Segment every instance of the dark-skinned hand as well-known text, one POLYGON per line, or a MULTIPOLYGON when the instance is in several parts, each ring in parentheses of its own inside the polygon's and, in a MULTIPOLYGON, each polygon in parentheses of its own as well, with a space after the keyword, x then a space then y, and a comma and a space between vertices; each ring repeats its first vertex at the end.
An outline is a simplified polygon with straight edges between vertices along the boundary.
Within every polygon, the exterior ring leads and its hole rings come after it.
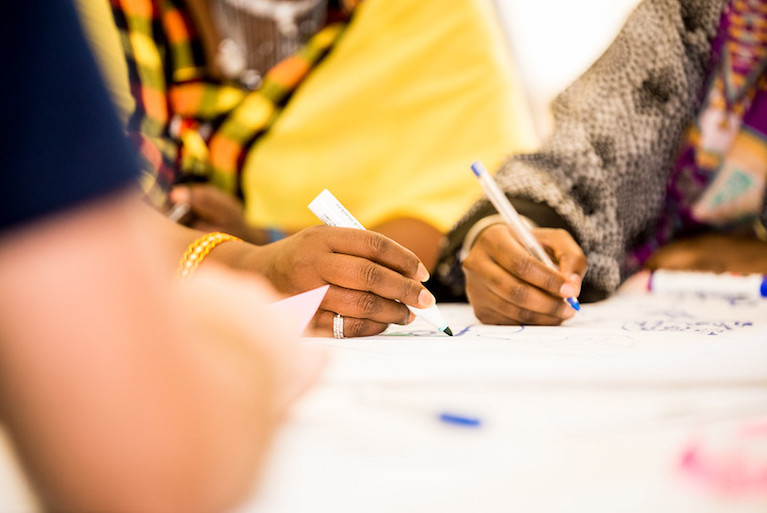
POLYGON ((344 333, 346 337, 373 335, 381 332, 391 323, 406 324, 415 319, 405 304, 420 308, 430 307, 435 301, 434 296, 420 283, 428 279, 429 274, 425 267, 413 253, 385 236, 372 231, 324 226, 315 226, 303 230, 285 239, 262 247, 258 252, 251 253, 243 267, 258 271, 266 277, 278 291, 291 295, 327 284, 331 285, 314 319, 314 328, 325 334, 332 333, 333 316, 337 313, 344 317, 344 333))
POLYGON ((559 267, 559 271, 552 270, 532 255, 516 238, 506 224, 494 224, 482 231, 464 261, 463 266, 466 277, 466 293, 476 316, 482 322, 488 324, 518 324, 557 325, 574 315, 575 311, 563 298, 579 296, 582 279, 588 267, 584 253, 568 232, 560 229, 537 228, 531 231, 559 267))

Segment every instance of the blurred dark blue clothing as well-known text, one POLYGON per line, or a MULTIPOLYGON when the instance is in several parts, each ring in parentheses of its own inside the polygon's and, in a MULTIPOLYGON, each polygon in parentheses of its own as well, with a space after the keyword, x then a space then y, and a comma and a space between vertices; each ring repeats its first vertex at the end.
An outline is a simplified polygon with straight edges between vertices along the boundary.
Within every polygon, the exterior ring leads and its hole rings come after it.
POLYGON ((95 63, 83 36, 73 5, 67 0, 23 0, 3 2, 0 8, 0 46, 3 50, 3 58, 0 62, 0 224, 0 230, 49 214, 134 184, 138 177, 135 157, 128 145, 95 63))

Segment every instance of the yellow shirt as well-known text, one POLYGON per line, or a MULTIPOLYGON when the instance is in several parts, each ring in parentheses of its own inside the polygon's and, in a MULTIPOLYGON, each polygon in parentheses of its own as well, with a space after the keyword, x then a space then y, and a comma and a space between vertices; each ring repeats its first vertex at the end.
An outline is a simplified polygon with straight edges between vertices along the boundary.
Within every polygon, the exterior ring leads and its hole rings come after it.
POLYGON ((326 187, 367 227, 399 217, 415 217, 446 232, 482 193, 469 167, 477 159, 493 170, 511 152, 532 150, 538 142, 525 97, 490 0, 365 0, 335 49, 298 90, 279 119, 248 155, 243 179, 247 219, 253 224, 293 231, 318 223, 306 205, 326 187))
POLYGON ((124 123, 135 108, 135 101, 131 94, 126 60, 120 41, 120 36, 110 9, 108 0, 75 0, 75 5, 86 37, 94 54, 105 80, 106 85, 121 118, 124 123))

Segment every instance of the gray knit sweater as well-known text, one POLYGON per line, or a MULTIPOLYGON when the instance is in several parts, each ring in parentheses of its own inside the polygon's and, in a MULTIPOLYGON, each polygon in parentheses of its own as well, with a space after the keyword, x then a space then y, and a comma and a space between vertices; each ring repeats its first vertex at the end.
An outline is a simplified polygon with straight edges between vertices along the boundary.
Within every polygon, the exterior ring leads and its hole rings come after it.
MULTIPOLYGON (((614 290, 631 271, 625 263, 626 253, 652 233, 664 204, 667 182, 684 132, 699 107, 709 64, 711 47, 726 0, 645 0, 634 11, 614 42, 590 69, 553 102, 554 132, 537 153, 510 157, 497 174, 497 181, 522 213, 542 225, 564 227, 571 232, 587 255, 589 267, 584 284, 584 292, 596 299, 614 290)), ((477 220, 495 211, 484 199, 474 205, 448 236, 437 270, 437 279, 455 293, 463 290, 463 276, 457 254, 466 233, 477 220)), ((767 218, 767 209, 763 209, 762 218, 767 218)))

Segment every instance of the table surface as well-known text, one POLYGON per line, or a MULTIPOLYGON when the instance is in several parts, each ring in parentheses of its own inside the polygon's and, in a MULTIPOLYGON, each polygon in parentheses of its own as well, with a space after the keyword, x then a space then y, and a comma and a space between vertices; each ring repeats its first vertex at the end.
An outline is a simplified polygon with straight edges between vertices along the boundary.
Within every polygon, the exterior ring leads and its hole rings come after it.
MULTIPOLYGON (((446 338, 418 320, 409 327, 394 326, 383 335, 364 339, 306 339, 327 346, 332 357, 321 381, 297 403, 276 440, 266 470, 252 498, 237 511, 242 513, 353 512, 596 512, 767 512, 767 301, 693 297, 661 299, 643 294, 621 293, 606 302, 584 306, 583 312, 560 328, 480 326, 468 305, 439 305, 458 337, 446 338), (439 421, 442 412, 478 419, 481 426, 467 426, 439 421)), ((1 512, 34 511, 34 505, 15 467, 6 441, 0 438, 0 508, 1 512)))
POLYGON ((333 355, 323 381, 298 403, 278 439, 258 494, 240 510, 247 513, 342 512, 559 512, 767 512, 767 301, 690 296, 662 298, 628 290, 602 303, 584 306, 583 312, 560 328, 480 326, 467 304, 439 306, 458 336, 450 340, 419 321, 408 327, 391 327, 384 336, 346 340, 321 339, 333 355), (450 412, 482 420, 478 428, 440 422, 439 413, 450 412))

